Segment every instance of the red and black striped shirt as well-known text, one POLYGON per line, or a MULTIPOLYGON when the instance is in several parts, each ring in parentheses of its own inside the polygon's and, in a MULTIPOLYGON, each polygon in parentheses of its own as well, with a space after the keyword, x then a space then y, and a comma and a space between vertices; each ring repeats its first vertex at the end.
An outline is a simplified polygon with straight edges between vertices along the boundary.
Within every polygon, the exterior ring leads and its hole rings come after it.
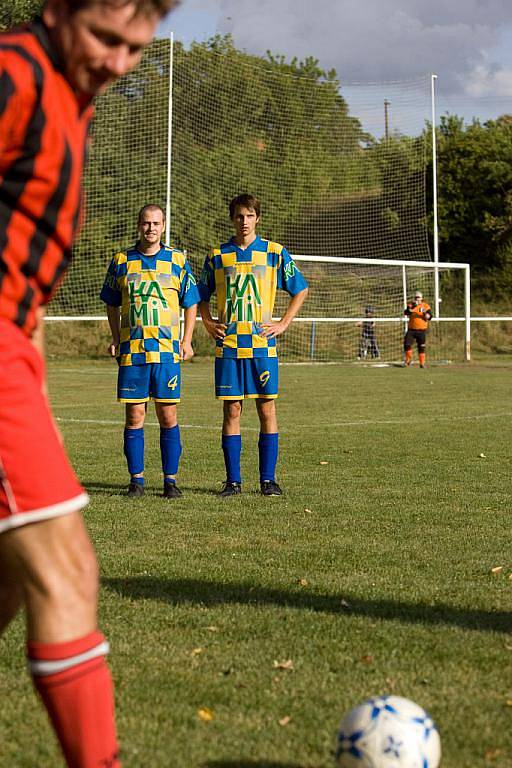
POLYGON ((82 174, 89 125, 93 111, 90 105, 83 109, 77 96, 63 74, 44 25, 39 21, 22 30, 0 35, 0 316, 13 322, 29 336, 35 328, 37 308, 50 300, 70 261, 72 243, 79 224, 82 174))

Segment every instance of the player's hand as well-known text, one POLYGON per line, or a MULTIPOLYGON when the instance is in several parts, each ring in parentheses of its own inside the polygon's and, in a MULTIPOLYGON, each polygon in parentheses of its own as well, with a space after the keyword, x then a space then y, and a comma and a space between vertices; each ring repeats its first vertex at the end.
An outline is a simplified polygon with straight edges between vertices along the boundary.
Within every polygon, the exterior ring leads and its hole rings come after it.
POLYGON ((107 353, 113 358, 117 357, 118 351, 117 353, 118 346, 113 342, 111 342, 108 347, 107 353))
POLYGON ((282 334, 287 329, 288 325, 285 321, 281 320, 280 321, 271 323, 267 323, 261 324, 262 332, 261 330, 261 335, 266 338, 274 338, 277 336, 282 334))
POLYGON ((216 340, 221 340, 225 338, 227 326, 224 324, 211 320, 213 321, 204 321, 205 326, 207 331, 212 338, 216 340))
POLYGON ((194 355, 194 351, 191 342, 180 342, 180 360, 185 361, 190 360, 194 355))

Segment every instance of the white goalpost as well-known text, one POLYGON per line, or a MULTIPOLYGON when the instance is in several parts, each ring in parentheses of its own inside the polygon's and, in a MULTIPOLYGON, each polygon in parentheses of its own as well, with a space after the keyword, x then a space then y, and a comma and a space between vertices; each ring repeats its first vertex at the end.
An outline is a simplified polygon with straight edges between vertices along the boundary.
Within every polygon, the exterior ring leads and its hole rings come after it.
MULTIPOLYGON (((470 273, 469 264, 437 262, 437 264, 419 261, 358 259, 296 255, 294 257, 312 287, 306 311, 280 341, 290 359, 298 359, 308 349, 307 358, 313 362, 337 360, 352 361, 358 359, 362 332, 366 323, 372 322, 378 349, 378 360, 391 362, 402 361, 402 340, 407 324, 404 309, 415 291, 420 290, 432 307, 433 316, 429 334, 436 343, 429 343, 429 356, 430 360, 471 359, 471 316, 470 273), (436 308, 433 300, 436 283, 440 292, 436 308)), ((286 302, 281 300, 280 308, 284 309, 286 302)))

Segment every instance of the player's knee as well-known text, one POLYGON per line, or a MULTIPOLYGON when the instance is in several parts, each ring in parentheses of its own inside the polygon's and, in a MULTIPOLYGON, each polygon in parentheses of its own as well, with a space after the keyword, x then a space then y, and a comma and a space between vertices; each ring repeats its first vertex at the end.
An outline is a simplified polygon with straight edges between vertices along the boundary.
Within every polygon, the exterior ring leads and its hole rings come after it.
POLYGON ((146 411, 145 404, 141 403, 142 404, 127 404, 126 413, 125 425, 127 429, 138 429, 143 427, 144 425, 146 411))
POLYGON ((60 557, 55 559, 51 565, 47 563, 44 570, 33 574, 27 586, 27 593, 34 598, 41 599, 45 602, 72 611, 81 606, 96 604, 99 584, 99 573, 96 558, 92 547, 87 546, 78 551, 72 547, 60 557))
POLYGON ((241 414, 242 410, 242 405, 241 401, 226 401, 224 408, 224 413, 227 418, 231 420, 236 420, 240 419, 241 414))

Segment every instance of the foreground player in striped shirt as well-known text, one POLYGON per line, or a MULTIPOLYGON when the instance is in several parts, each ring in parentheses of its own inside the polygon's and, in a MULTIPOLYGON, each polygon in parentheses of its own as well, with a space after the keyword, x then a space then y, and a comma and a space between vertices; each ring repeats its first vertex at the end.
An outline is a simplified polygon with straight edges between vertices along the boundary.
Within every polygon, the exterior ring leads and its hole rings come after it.
POLYGON ((177 3, 172 0, 46 0, 41 19, 25 29, 0 35, 0 358, 2 369, 0 384, 0 633, 24 605, 27 619, 27 651, 30 670, 60 742, 68 766, 75 768, 115 768, 120 765, 114 722, 112 682, 104 659, 109 646, 97 627, 96 609, 98 580, 96 560, 80 511, 88 501, 70 466, 47 404, 43 351, 43 306, 50 300, 68 264, 79 217, 82 171, 93 97, 138 63, 144 46, 152 39, 158 20, 177 3))
POLYGON ((260 202, 251 194, 242 194, 232 200, 229 209, 236 236, 217 248, 206 258, 198 287, 201 298, 200 309, 206 329, 216 342, 215 375, 216 398, 223 401, 222 446, 226 469, 226 481, 220 495, 224 497, 241 493, 241 442, 240 423, 244 399, 255 399, 260 424, 259 452, 260 490, 264 496, 278 496, 283 492, 276 481, 275 472, 278 455, 278 430, 275 403, 278 393, 278 366, 276 337, 285 331, 300 309, 308 293, 307 283, 283 245, 259 237, 255 232, 260 219, 260 202), (280 321, 272 320, 272 314, 277 289, 284 289, 291 297, 287 309, 280 321), (212 319, 209 304, 212 294, 217 297, 218 321, 212 319))

